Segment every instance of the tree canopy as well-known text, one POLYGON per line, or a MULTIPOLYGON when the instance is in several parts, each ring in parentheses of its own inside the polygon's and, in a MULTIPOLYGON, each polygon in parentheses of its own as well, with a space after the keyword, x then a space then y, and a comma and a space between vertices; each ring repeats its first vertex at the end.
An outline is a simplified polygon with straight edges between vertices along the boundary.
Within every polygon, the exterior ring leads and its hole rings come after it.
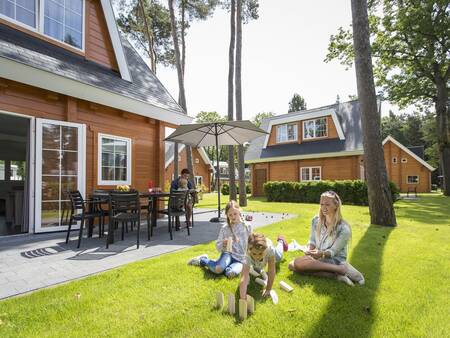
POLYGON ((288 112, 294 112, 307 109, 307 105, 305 99, 300 95, 296 93, 295 93, 292 98, 289 104, 288 112))
MULTIPOLYGON (((374 0, 369 2, 369 19, 372 43, 372 54, 374 58, 374 73, 377 85, 382 89, 384 95, 388 100, 397 104, 401 107, 414 104, 427 108, 434 104, 435 108, 436 124, 441 162, 441 168, 446 182, 445 193, 450 195, 450 113, 448 106, 450 67, 450 5, 448 0, 394 0, 388 1, 374 0)), ((353 63, 354 53, 351 30, 340 27, 336 35, 331 36, 327 55, 325 61, 336 59, 348 67, 353 63)))

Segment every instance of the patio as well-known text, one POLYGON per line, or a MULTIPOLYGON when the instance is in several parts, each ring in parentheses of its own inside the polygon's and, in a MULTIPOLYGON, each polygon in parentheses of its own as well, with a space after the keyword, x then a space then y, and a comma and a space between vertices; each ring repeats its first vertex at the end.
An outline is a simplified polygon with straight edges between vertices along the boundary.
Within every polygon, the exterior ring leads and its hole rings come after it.
MULTIPOLYGON (((66 232, 46 234, 22 235, 0 238, 0 299, 6 298, 81 278, 117 267, 132 262, 157 256, 215 240, 221 225, 217 223, 210 223, 209 219, 216 215, 217 211, 206 212, 202 209, 195 209, 195 225, 191 232, 191 236, 187 236, 186 230, 174 231, 174 238, 171 242, 167 229, 167 219, 159 219, 150 241, 146 241, 147 235, 145 225, 141 231, 141 246, 137 251, 135 231, 127 234, 124 241, 117 240, 106 250, 105 245, 105 238, 99 239, 95 228, 93 238, 83 238, 80 249, 76 248, 78 232, 72 232, 68 246, 64 243, 66 232)), ((244 212, 253 216, 253 226, 260 227, 296 216, 291 214, 244 212)))

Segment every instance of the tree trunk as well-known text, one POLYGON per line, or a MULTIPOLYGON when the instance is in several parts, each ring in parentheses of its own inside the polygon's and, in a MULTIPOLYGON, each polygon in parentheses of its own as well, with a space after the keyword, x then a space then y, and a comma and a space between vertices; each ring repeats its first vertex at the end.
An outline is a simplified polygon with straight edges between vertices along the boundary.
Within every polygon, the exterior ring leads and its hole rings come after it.
MULTIPOLYGON (((229 57, 228 87, 228 120, 230 121, 234 120, 234 102, 233 98, 234 92, 234 67, 236 27, 236 5, 235 0, 231 0, 230 25, 230 34, 229 57)), ((230 145, 228 148, 228 162, 229 182, 230 194, 229 196, 230 200, 237 200, 235 173, 234 146, 230 145)))
POLYGON ((435 104, 437 124, 440 165, 443 178, 443 194, 450 197, 450 133, 448 103, 449 95, 446 86, 446 81, 440 77, 442 76, 436 74, 435 76, 437 89, 437 98, 435 104))
POLYGON ((137 0, 139 1, 139 5, 141 10, 147 37, 149 45, 149 56, 151 65, 151 69, 156 75, 156 54, 154 46, 154 40, 153 35, 150 31, 152 30, 150 30, 146 16, 144 4, 143 1, 145 0, 137 0))
POLYGON ((367 0, 351 0, 352 13, 353 33, 355 56, 355 65, 357 85, 357 89, 361 113, 364 153, 364 160, 366 165, 367 175, 369 209, 371 218, 371 223, 386 226, 396 226, 396 220, 390 188, 388 182, 380 131, 381 118, 377 111, 377 102, 374 85, 368 22, 367 0))
MULTIPOLYGON (((175 56, 175 61, 177 70, 179 90, 179 104, 187 115, 187 107, 185 95, 184 80, 183 69, 182 71, 180 52, 177 30, 176 20, 174 11, 173 0, 168 0, 171 21, 172 35, 173 40, 174 44, 175 56)), ((190 146, 186 146, 187 160, 187 166, 191 174, 190 177, 190 181, 195 188, 194 173, 193 163, 192 156, 192 150, 190 146)), ((174 161, 176 160, 178 163, 178 152, 174 152, 174 161)), ((181 24, 184 25, 184 22, 181 24)))
MULTIPOLYGON (((236 72, 235 82, 236 98, 236 120, 242 120, 242 94, 241 77, 242 43, 242 0, 237 0, 237 6, 236 21, 237 25, 236 32, 236 66, 235 64, 236 72)), ((246 206, 247 202, 245 182, 245 172, 244 153, 244 149, 243 145, 238 145, 238 164, 239 186, 239 206, 246 206)))

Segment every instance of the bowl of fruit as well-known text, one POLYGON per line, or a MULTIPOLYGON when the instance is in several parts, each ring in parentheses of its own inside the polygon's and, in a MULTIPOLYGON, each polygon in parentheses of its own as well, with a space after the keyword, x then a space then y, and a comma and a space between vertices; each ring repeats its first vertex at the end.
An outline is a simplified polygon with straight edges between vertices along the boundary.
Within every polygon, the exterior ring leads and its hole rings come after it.
POLYGON ((130 186, 126 185, 117 185, 116 188, 117 191, 124 192, 129 192, 130 190, 130 186))

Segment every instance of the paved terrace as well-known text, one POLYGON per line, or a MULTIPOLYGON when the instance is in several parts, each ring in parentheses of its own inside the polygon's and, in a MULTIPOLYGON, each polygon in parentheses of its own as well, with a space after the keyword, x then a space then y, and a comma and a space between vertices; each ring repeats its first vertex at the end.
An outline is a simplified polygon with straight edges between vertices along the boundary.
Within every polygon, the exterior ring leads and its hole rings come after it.
MULTIPOLYGON (((65 244, 66 233, 36 234, 31 234, 8 237, 0 237, 0 299, 10 297, 81 278, 133 262, 191 247, 197 244, 209 242, 217 238, 220 224, 216 223, 210 223, 209 219, 217 214, 217 212, 205 212, 196 208, 195 223, 189 237, 186 230, 174 231, 174 240, 170 240, 166 219, 159 219, 151 240, 147 242, 147 231, 146 222, 141 231, 141 243, 140 248, 136 250, 136 231, 127 233, 124 241, 120 241, 120 231, 116 230, 116 242, 105 249, 105 238, 98 239, 97 229, 94 229, 94 238, 83 238, 80 249, 76 248, 78 232, 72 232, 69 243, 65 244)), ((243 213, 253 215, 253 227, 260 227, 294 217, 296 215, 288 214, 260 213, 243 213)))

